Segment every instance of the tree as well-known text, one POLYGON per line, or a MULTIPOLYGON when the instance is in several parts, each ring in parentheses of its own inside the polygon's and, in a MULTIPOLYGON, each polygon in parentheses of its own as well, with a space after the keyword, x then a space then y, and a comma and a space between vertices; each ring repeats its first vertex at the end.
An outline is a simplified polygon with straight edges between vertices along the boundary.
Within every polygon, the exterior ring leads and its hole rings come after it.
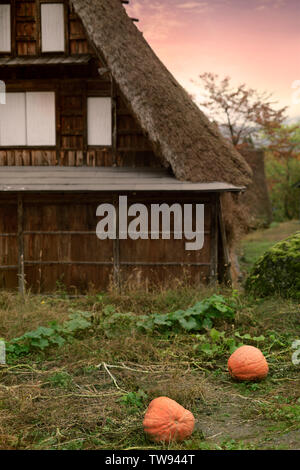
POLYGON ((286 161, 292 158, 297 158, 300 152, 300 132, 299 123, 292 125, 285 125, 275 122, 270 122, 264 125, 264 134, 268 142, 268 149, 272 151, 277 158, 286 161))
MULTIPOLYGON (((219 79, 219 75, 211 73, 204 73, 199 76, 204 86, 207 95, 204 101, 199 103, 206 108, 208 113, 219 126, 226 136, 230 139, 235 147, 242 143, 252 141, 253 136, 270 124, 276 122, 277 126, 282 124, 286 118, 285 112, 288 109, 285 107, 278 110, 274 109, 276 102, 272 101, 272 95, 265 92, 261 93, 243 84, 239 85, 236 89, 231 86, 231 78, 227 76, 223 80, 219 79)), ((200 83, 194 82, 198 85, 200 83)))
POLYGON ((269 122, 264 129, 264 135, 268 143, 267 149, 275 161, 272 164, 272 158, 268 158, 268 174, 272 171, 273 175, 270 181, 273 187, 271 197, 274 203, 276 198, 276 210, 281 206, 282 219, 287 218, 291 219, 297 216, 297 190, 293 187, 300 177, 300 130, 299 123, 294 125, 281 125, 275 122, 269 122))

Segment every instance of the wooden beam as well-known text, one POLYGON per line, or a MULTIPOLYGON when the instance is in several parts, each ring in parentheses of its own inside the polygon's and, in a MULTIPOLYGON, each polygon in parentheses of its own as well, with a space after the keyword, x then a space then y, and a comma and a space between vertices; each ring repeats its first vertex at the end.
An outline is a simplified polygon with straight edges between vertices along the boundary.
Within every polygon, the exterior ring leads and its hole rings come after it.
MULTIPOLYGON (((192 262, 154 262, 124 261, 120 261, 118 266, 137 266, 152 267, 154 268, 159 266, 166 267, 204 267, 208 267, 212 265, 210 263, 192 262)), ((24 261, 24 266, 36 266, 34 265, 45 266, 55 265, 62 266, 72 265, 93 266, 114 266, 114 261, 51 261, 31 260, 33 261, 24 261)), ((4 270, 17 269, 19 265, 0 265, 0 271, 4 270)))
POLYGON ((211 264, 210 271, 210 281, 212 285, 216 285, 218 274, 218 197, 213 197, 211 207, 211 239, 210 260, 211 264))
MULTIPOLYGON (((121 3, 124 4, 128 5, 130 2, 129 0, 121 0, 121 3)), ((139 19, 133 18, 129 18, 134 22, 139 22, 139 19)))
POLYGON ((221 198, 219 198, 218 209, 218 217, 220 232, 223 258, 224 262, 223 271, 223 277, 222 281, 228 286, 232 287, 232 279, 230 267, 231 265, 228 247, 226 234, 225 225, 223 217, 222 204, 221 198))
POLYGON ((82 87, 82 102, 83 110, 82 108, 83 114, 83 162, 83 166, 87 166, 88 144, 88 99, 87 86, 87 82, 83 80, 82 87))
POLYGON ((120 274, 120 252, 119 231, 119 198, 117 194, 116 193, 113 197, 113 203, 116 210, 116 231, 117 237, 113 241, 113 277, 114 285, 118 291, 119 291, 121 287, 120 274))
POLYGON ((56 165, 60 165, 61 153, 62 140, 61 125, 61 84, 58 80, 56 87, 55 88, 55 94, 56 116, 56 120, 55 124, 56 128, 56 165))
POLYGON ((24 241, 23 224, 24 226, 23 217, 23 199, 22 194, 19 193, 18 196, 17 221, 18 219, 18 284, 19 292, 23 297, 25 293, 25 284, 24 263, 24 241))
POLYGON ((112 76, 111 77, 111 89, 112 111, 112 142, 113 162, 113 166, 117 166, 117 96, 116 85, 114 80, 112 76))

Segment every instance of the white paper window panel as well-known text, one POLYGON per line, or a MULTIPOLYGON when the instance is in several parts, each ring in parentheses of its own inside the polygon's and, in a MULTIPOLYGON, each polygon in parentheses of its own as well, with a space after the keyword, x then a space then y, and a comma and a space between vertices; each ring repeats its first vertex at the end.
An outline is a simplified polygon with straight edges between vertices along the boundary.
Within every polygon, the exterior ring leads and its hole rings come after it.
POLYGON ((56 129, 55 106, 55 92, 26 92, 26 111, 27 133, 27 146, 54 146, 56 143, 56 129))
POLYGON ((6 93, 6 104, 0 104, 0 146, 25 146, 27 141, 26 134, 26 106, 25 93, 6 93))
POLYGON ((88 145, 99 145, 103 146, 108 145, 108 146, 112 145, 112 107, 111 98, 91 97, 88 100, 88 145))
POLYGON ((54 146, 56 143, 56 127, 55 104, 55 92, 29 92, 27 93, 6 93, 6 105, 0 105, 0 146, 54 146))
POLYGON ((0 7, 0 52, 11 52, 11 8, 9 4, 1 4, 0 7))
POLYGON ((64 9, 64 4, 60 3, 41 4, 41 20, 42 52, 65 52, 65 42, 64 9))

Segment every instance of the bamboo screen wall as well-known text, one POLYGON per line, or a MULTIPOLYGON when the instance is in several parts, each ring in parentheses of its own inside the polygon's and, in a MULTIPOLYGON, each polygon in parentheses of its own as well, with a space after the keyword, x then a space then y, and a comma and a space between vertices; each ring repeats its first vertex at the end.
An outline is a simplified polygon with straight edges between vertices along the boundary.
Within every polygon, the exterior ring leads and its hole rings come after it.
POLYGON ((0 204, 0 288, 16 288, 20 277, 24 271, 26 285, 34 291, 51 291, 57 288, 57 281, 62 281, 70 290, 84 291, 90 287, 105 289, 111 284, 123 285, 127 283, 147 285, 165 285, 186 278, 191 284, 200 284, 216 276, 217 268, 218 247, 217 210, 216 196, 209 194, 192 199, 191 195, 175 194, 166 196, 129 194, 128 203, 141 202, 147 205, 151 202, 171 204, 180 200, 184 203, 205 203, 205 240, 203 249, 199 251, 185 251, 185 239, 175 241, 171 235, 171 240, 99 240, 96 236, 96 226, 99 219, 96 215, 96 208, 103 202, 117 204, 118 194, 105 193, 79 194, 20 194, 1 195, 0 204))

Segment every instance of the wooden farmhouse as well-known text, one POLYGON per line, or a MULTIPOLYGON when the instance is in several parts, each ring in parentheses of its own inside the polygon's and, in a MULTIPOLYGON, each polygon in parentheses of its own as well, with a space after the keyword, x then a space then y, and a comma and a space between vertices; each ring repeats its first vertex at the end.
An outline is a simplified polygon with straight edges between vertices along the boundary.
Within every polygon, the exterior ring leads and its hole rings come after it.
MULTIPOLYGON (((240 193, 251 180, 251 171, 242 156, 222 137, 156 56, 126 11, 121 0, 0 0, 0 288, 24 290, 24 286, 35 292, 49 292, 56 289, 58 281, 78 292, 93 287, 102 291, 113 284, 163 285, 178 279, 196 283, 223 280, 228 270, 226 235, 220 199, 224 192, 240 193), (173 232, 168 239, 161 236, 132 239, 119 236, 120 217, 133 218, 119 210, 120 196, 127 197, 128 207, 140 203, 150 210, 154 204, 181 205, 204 206, 203 244, 202 249, 187 251, 185 237, 177 238, 173 232), (97 224, 102 220, 96 209, 104 203, 115 207, 116 238, 100 239, 96 234, 97 224)), ((171 226, 175 227, 175 217, 171 211, 171 226)))

